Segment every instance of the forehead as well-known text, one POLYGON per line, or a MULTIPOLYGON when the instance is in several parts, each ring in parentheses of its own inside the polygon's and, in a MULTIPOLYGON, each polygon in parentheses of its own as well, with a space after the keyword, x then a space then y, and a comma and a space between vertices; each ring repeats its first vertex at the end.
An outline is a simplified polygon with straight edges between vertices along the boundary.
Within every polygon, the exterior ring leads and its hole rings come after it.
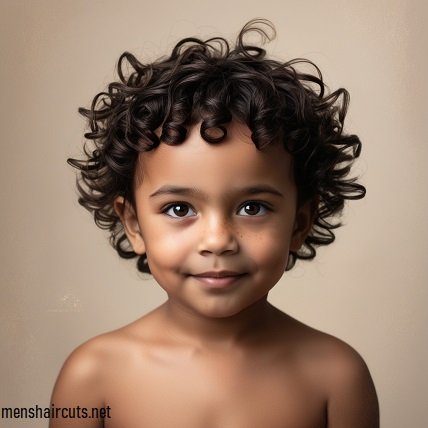
POLYGON ((294 185, 292 166, 292 159, 280 143, 272 144, 262 150, 258 150, 251 139, 251 132, 246 126, 232 121, 227 128, 227 136, 225 140, 216 144, 209 144, 200 136, 200 124, 193 126, 189 130, 187 139, 182 144, 173 146, 162 143, 154 150, 140 154, 136 172, 136 185, 151 188, 167 184, 172 185, 189 185, 196 187, 216 188, 222 190, 232 185, 242 187, 254 184, 273 184, 289 187, 294 185))

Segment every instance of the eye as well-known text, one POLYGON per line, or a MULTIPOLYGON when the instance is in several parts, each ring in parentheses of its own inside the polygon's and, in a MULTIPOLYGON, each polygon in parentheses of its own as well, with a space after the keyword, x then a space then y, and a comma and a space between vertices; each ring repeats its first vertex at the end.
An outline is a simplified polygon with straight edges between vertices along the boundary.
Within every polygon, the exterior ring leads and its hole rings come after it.
POLYGON ((270 209, 264 204, 259 202, 249 201, 250 202, 245 202, 238 211, 238 215, 245 216, 258 216, 265 215, 270 209))
POLYGON ((174 218, 183 218, 190 217, 196 214, 194 210, 188 205, 184 203, 175 203, 167 206, 162 212, 167 215, 174 218))

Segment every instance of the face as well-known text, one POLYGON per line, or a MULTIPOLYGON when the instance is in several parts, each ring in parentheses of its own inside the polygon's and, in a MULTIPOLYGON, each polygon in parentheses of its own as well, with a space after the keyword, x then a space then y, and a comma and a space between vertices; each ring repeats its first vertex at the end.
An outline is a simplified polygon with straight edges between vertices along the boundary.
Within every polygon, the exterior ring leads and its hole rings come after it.
POLYGON ((170 303, 199 314, 212 317, 225 317, 234 315, 264 298, 282 276, 286 268, 289 251, 300 247, 310 224, 308 208, 296 209, 297 192, 293 177, 292 159, 281 145, 275 144, 262 151, 257 150, 250 137, 249 128, 234 122, 228 128, 228 135, 225 141, 216 145, 206 143, 199 134, 199 124, 190 129, 187 140, 179 146, 161 145, 155 150, 141 154, 137 165, 135 192, 135 209, 118 197, 115 207, 124 224, 128 238, 137 254, 146 254, 150 269, 155 279, 168 294, 170 303))

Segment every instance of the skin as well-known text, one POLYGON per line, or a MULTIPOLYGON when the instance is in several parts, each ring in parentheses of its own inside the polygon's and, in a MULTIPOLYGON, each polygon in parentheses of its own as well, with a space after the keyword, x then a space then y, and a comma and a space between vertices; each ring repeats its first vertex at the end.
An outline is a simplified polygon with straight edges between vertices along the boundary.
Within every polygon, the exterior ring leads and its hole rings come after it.
POLYGON ((280 145, 274 144, 261 152, 251 142, 249 129, 237 122, 228 126, 228 138, 220 144, 210 145, 201 138, 198 125, 191 128, 184 144, 177 146, 162 144, 155 150, 140 155, 135 183, 135 207, 118 197, 115 204, 133 249, 138 254, 146 253, 153 276, 169 297, 163 305, 129 325, 90 340, 74 351, 64 364, 55 386, 51 402, 58 407, 110 407, 110 418, 77 419, 55 418, 50 421, 50 427, 166 428, 171 427, 202 428, 376 428, 379 424, 378 405, 375 390, 367 367, 356 351, 338 339, 308 327, 272 306, 267 300, 268 294, 285 272, 289 251, 299 249, 311 226, 312 216, 311 203, 297 206, 297 191, 293 176, 292 159, 280 145), (233 271, 240 275, 228 280, 200 278, 197 274, 221 270, 233 271))

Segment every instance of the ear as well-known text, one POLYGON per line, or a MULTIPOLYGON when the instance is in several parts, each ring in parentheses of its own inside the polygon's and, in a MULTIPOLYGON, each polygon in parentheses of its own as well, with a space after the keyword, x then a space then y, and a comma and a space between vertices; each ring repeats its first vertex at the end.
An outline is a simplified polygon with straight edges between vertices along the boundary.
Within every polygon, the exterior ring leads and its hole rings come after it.
POLYGON ((312 226, 317 203, 318 202, 314 200, 310 200, 299 206, 296 213, 292 238, 290 246, 290 250, 295 252, 299 250, 303 244, 312 226))
POLYGON ((135 210, 131 204, 121 196, 118 196, 114 201, 113 207, 116 213, 119 217, 124 227, 125 232, 128 239, 133 249, 136 254, 140 255, 144 254, 146 250, 142 234, 141 233, 140 228, 135 210))

